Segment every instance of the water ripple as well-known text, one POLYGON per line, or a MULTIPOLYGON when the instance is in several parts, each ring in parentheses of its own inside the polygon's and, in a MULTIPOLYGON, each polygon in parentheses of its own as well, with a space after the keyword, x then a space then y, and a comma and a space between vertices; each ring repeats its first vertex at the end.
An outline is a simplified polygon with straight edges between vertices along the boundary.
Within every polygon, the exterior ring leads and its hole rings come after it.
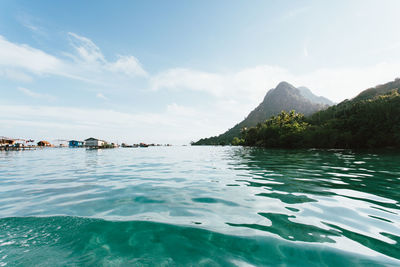
MULTIPOLYGON (((400 154, 393 152, 370 153, 341 150, 269 150, 235 147, 155 147, 146 149, 87 150, 83 149, 47 149, 31 151, 0 151, 0 218, 50 216, 55 215, 89 217, 113 221, 148 221, 200 228, 236 238, 247 237, 259 237, 288 242, 296 247, 312 244, 322 249, 327 247, 365 257, 381 257, 382 261, 389 260, 400 264, 400 174, 400 154)), ((9 229, 2 227, 0 231, 0 263, 8 259, 1 255, 2 247, 10 247, 15 240, 6 237, 9 229)), ((244 256, 230 260, 231 265, 249 262, 244 256)), ((251 259, 252 263, 261 264, 263 259, 251 259)), ((137 242, 133 238, 128 242, 137 242)))

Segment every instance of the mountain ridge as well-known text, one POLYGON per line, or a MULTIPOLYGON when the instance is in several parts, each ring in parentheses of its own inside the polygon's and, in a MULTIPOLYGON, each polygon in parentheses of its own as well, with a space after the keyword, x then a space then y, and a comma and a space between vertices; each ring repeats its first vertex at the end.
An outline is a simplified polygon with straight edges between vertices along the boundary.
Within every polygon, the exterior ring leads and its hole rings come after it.
POLYGON ((318 103, 328 105, 330 106, 336 104, 327 98, 322 96, 318 96, 314 95, 310 89, 306 87, 302 86, 296 88, 299 89, 302 95, 308 99, 316 103, 318 103))
POLYGON ((304 89, 300 89, 285 81, 281 81, 275 88, 268 90, 262 102, 246 116, 244 120, 240 122, 230 129, 218 136, 200 139, 193 145, 207 145, 230 144, 234 137, 240 137, 240 133, 243 128, 252 127, 263 122, 272 116, 279 114, 283 110, 289 111, 291 110, 295 110, 306 115, 310 115, 320 110, 327 108, 330 105, 323 102, 334 103, 328 99, 314 95, 308 88, 304 89))
POLYGON ((400 148, 400 103, 400 78, 396 80, 364 90, 352 99, 346 99, 340 103, 306 117, 302 114, 294 112, 283 112, 254 127, 244 130, 240 139, 236 139, 231 144, 271 148, 328 148, 351 149, 363 149, 400 148))

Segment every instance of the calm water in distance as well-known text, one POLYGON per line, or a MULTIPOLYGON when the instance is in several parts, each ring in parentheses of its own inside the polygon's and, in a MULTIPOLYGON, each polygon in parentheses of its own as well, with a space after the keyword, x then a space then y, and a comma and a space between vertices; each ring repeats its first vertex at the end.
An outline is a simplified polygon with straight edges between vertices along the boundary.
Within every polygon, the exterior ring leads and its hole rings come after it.
POLYGON ((400 266, 400 152, 354 152, 347 150, 270 150, 236 147, 150 147, 97 150, 58 148, 39 149, 32 151, 0 151, 0 266, 237 266, 274 266, 279 264, 290 266, 400 266))

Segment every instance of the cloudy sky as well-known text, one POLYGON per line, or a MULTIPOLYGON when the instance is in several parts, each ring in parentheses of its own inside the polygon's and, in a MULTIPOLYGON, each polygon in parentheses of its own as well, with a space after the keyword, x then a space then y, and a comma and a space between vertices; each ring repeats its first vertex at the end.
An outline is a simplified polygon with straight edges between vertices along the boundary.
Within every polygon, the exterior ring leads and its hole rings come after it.
POLYGON ((118 142, 149 142, 182 144, 204 137, 220 134, 244 118, 263 98, 266 92, 284 79, 296 86, 308 86, 315 94, 327 97, 336 102, 353 97, 361 90, 393 80, 400 75, 400 0, 278 1, 238 1, 234 0, 202 1, 26 1, 1 0, 0 6, 0 135, 15 137, 41 139, 82 139, 92 136, 118 142))

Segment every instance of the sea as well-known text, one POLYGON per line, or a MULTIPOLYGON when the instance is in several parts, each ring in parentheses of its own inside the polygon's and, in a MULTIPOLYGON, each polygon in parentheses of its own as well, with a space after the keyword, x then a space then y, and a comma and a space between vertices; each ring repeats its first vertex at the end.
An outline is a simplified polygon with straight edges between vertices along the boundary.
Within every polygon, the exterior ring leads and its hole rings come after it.
POLYGON ((400 151, 306 150, 286 150, 223 146, 172 146, 164 147, 100 149, 70 148, 49 148, 21 151, 0 151, 0 266, 400 266, 400 151))

